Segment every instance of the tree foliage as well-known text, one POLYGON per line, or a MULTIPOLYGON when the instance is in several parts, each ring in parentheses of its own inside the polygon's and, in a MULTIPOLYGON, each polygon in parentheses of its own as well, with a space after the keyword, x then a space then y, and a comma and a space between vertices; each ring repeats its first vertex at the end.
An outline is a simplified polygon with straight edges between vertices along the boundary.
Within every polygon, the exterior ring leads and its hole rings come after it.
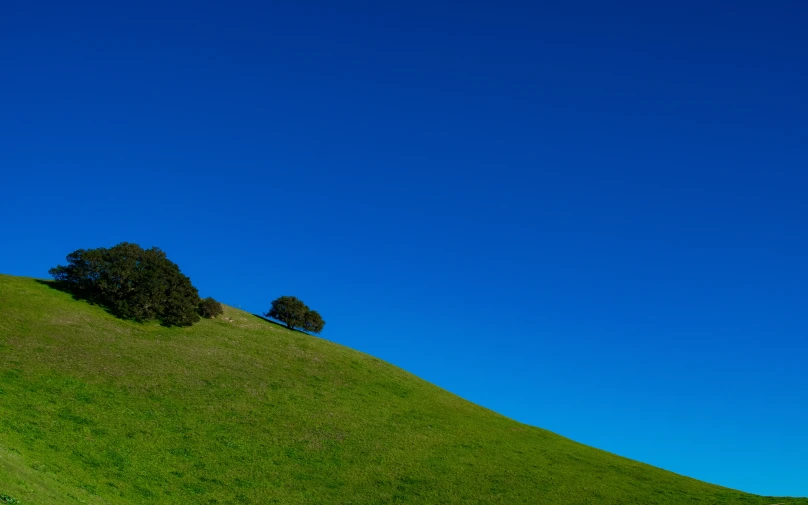
POLYGON ((117 316, 139 321, 158 320, 165 325, 188 326, 199 320, 197 309, 201 301, 197 291, 188 277, 181 273, 179 267, 168 259, 163 251, 155 247, 145 250, 136 244, 123 242, 111 248, 81 249, 68 254, 66 266, 59 265, 48 271, 56 280, 66 285, 76 294, 106 307, 117 316))
POLYGON ((223 308, 220 302, 217 301, 211 297, 207 297, 201 301, 198 307, 198 311, 199 315, 205 318, 212 318, 218 315, 223 314, 223 308))
POLYGON ((309 310, 304 317, 303 329, 308 332, 315 333, 319 333, 323 330, 325 323, 321 316, 317 311, 313 310, 309 310))
POLYGON ((293 329, 301 328, 306 331, 317 333, 321 332, 324 328, 325 322, 317 311, 311 310, 304 302, 293 296, 283 296, 273 301, 270 309, 264 316, 273 318, 286 324, 288 328, 293 329))

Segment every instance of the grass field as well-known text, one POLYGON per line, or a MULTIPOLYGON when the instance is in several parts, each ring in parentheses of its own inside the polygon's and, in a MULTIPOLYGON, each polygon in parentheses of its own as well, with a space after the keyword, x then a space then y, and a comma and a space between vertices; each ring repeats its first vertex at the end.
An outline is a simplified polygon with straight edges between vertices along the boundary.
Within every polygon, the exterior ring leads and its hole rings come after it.
POLYGON ((0 275, 0 492, 26 505, 101 504, 539 504, 808 504, 808 500, 759 497, 700 482, 588 447, 541 429, 518 423, 464 400, 378 359, 315 337, 288 330, 247 313, 225 306, 225 316, 186 328, 169 328, 118 320, 104 311, 34 279, 0 275))

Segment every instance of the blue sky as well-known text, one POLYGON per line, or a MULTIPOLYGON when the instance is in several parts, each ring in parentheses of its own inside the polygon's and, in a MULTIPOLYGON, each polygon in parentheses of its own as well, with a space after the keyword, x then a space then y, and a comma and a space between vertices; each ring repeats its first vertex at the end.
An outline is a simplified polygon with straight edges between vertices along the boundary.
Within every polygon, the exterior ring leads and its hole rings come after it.
POLYGON ((710 482, 761 494, 808 496, 808 288, 808 119, 808 8, 800 2, 565 2, 558 4, 495 2, 310 3, 306 2, 33 2, 6 5, 0 18, 3 112, 0 116, 0 211, 5 218, 0 273, 42 277, 70 251, 128 241, 163 248, 205 295, 253 312, 265 312, 279 295, 298 295, 327 320, 323 337, 385 359, 462 396, 518 420, 553 430, 578 441, 710 482))

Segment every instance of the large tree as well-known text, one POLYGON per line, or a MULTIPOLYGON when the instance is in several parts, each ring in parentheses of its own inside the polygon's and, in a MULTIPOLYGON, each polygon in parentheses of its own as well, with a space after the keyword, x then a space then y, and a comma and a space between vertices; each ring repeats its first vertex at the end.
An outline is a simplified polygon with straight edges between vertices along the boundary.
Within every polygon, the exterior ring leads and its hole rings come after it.
POLYGON ((270 310, 264 315, 282 322, 290 329, 296 329, 298 328, 315 333, 319 333, 323 329, 325 322, 317 311, 312 310, 303 302, 299 299, 293 296, 283 296, 273 301, 270 310))
POLYGON ((80 249, 67 255, 68 264, 56 266, 49 271, 54 278, 79 296, 107 307, 111 312, 120 317, 142 321, 157 319, 165 325, 188 326, 199 320, 197 309, 201 300, 196 289, 175 263, 171 262, 163 251, 155 247, 145 250, 138 245, 124 242, 110 248, 80 249))

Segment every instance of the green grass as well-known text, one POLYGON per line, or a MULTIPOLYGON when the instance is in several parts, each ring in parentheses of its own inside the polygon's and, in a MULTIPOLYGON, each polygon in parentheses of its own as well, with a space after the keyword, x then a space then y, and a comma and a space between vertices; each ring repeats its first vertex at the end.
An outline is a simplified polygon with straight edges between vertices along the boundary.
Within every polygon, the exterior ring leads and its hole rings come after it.
POLYGON ((32 279, 0 275, 0 493, 28 505, 72 504, 444 504, 808 504, 806 499, 765 498, 711 485, 591 448, 538 428, 520 424, 464 400, 380 360, 321 339, 288 330, 227 306, 223 317, 203 321, 189 328, 171 328, 118 320, 104 311, 32 279))

